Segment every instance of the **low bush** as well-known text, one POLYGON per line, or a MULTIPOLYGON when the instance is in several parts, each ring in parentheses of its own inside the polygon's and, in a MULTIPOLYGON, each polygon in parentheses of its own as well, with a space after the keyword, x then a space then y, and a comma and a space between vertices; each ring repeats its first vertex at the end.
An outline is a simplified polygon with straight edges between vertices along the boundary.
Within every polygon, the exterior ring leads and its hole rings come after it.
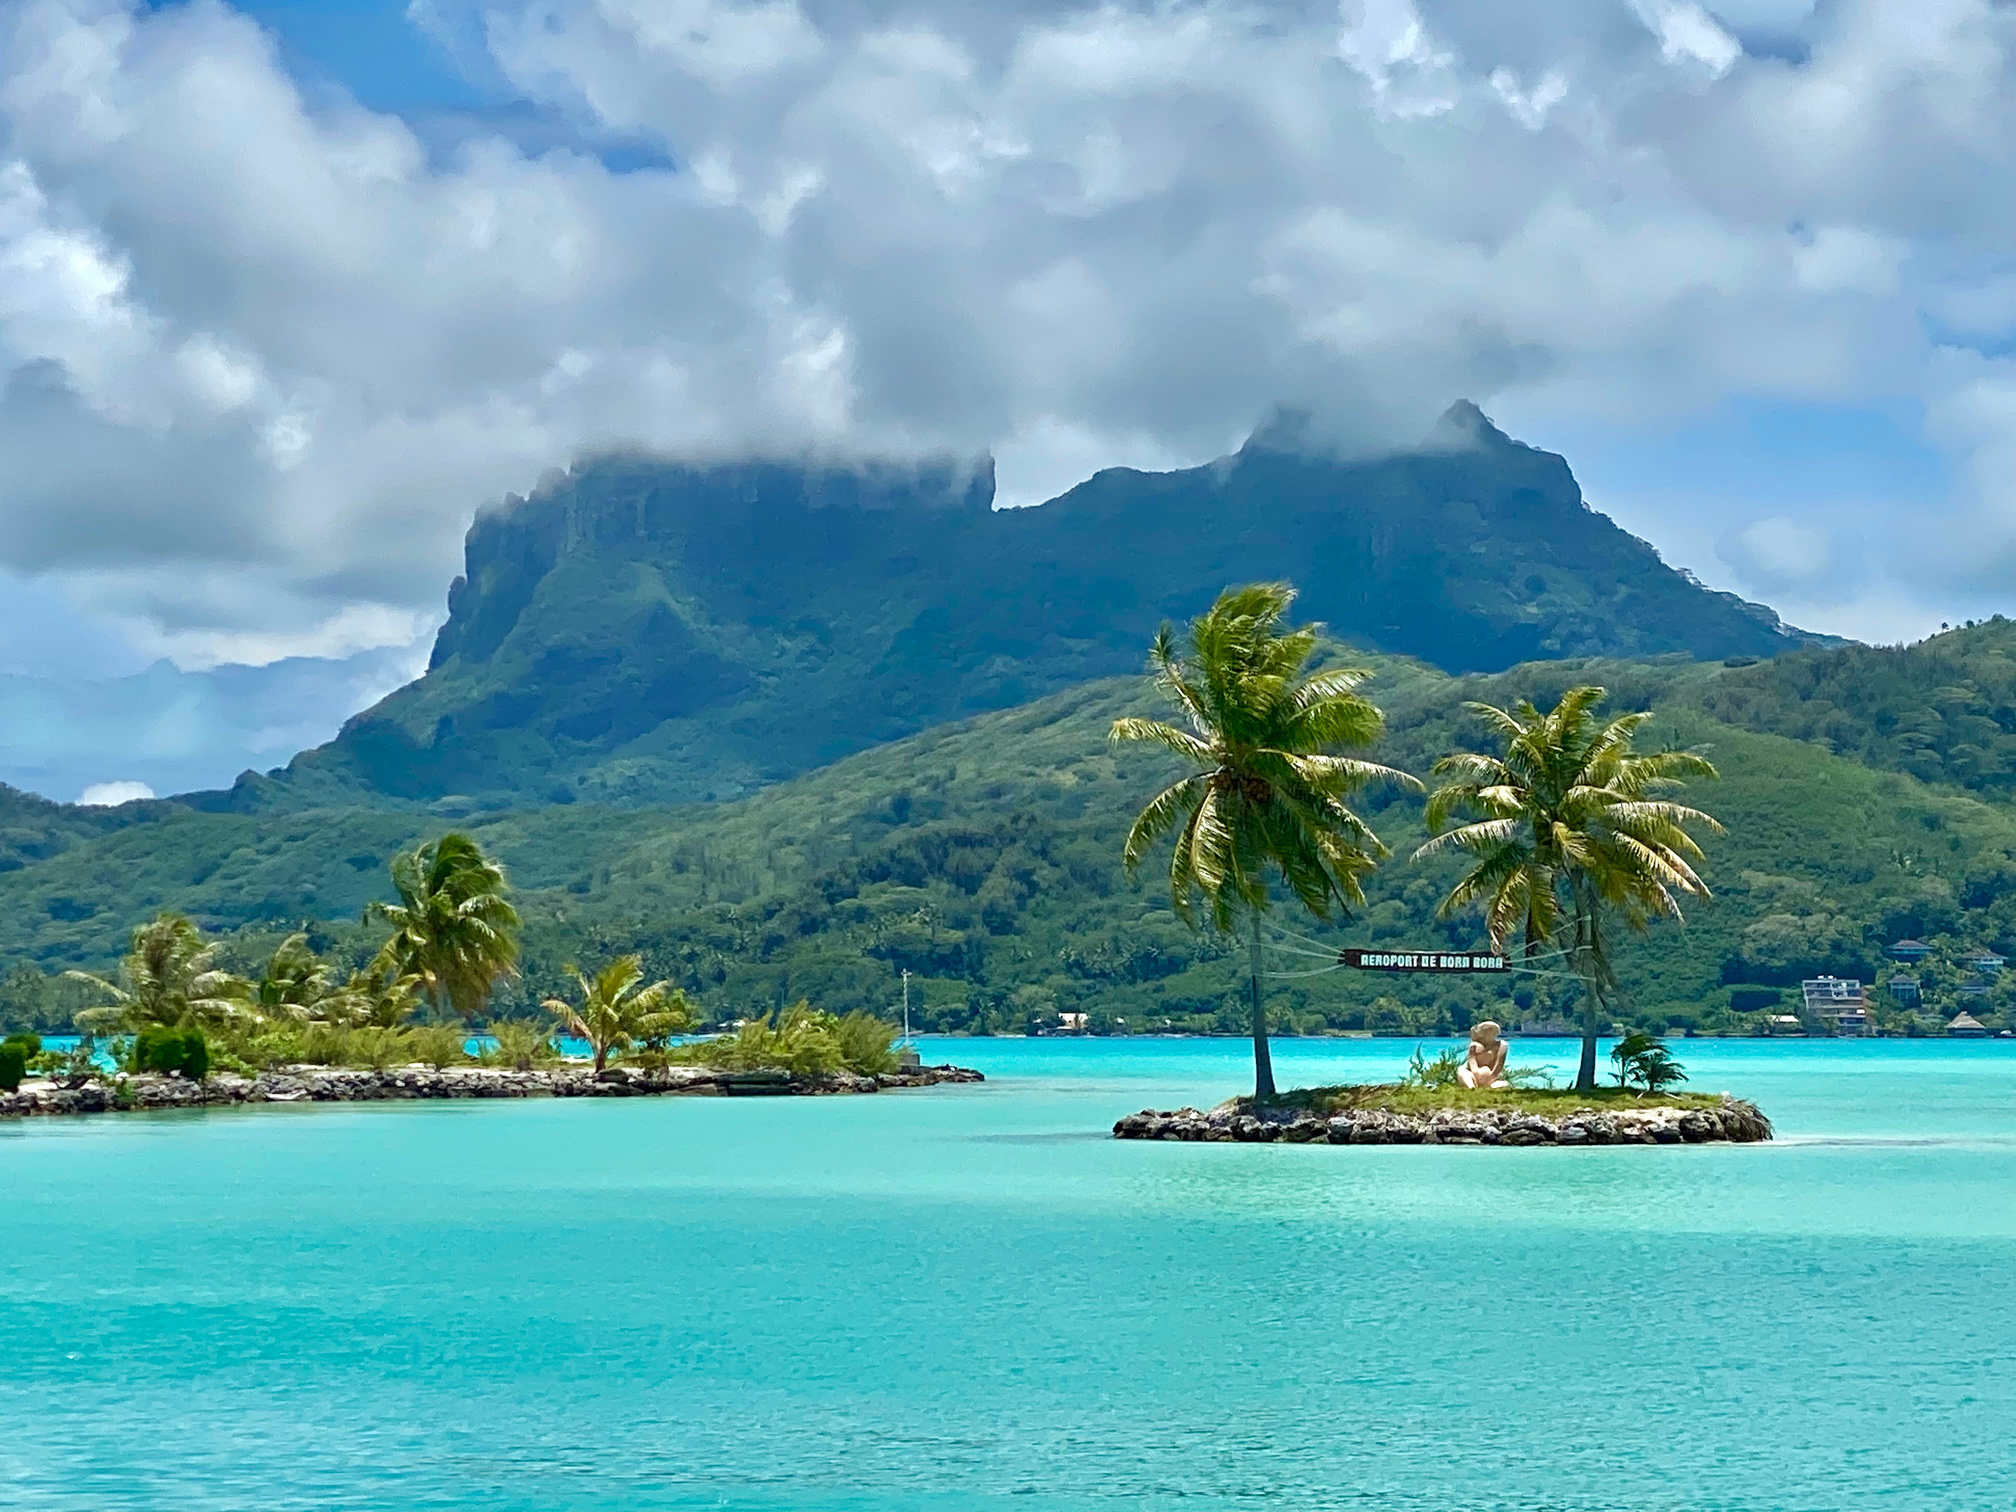
POLYGON ((190 1080, 201 1080, 209 1073, 211 1058, 207 1037, 199 1027, 179 1028, 155 1026, 141 1031, 135 1039, 131 1053, 133 1068, 138 1071, 177 1072, 190 1080))
POLYGON ((803 1000, 770 1015, 743 1021, 733 1032, 671 1052, 672 1057, 730 1071, 781 1069, 804 1077, 844 1070, 870 1075, 893 1068, 894 1026, 862 1011, 842 1018, 813 1008, 803 1000))
POLYGON ((1618 1065, 1619 1087, 1628 1087, 1635 1079, 1647 1092, 1656 1094, 1687 1080, 1686 1074, 1659 1037, 1638 1030, 1623 1038, 1611 1052, 1611 1059, 1618 1065))
POLYGON ((383 1070, 408 1061, 405 1036, 400 1030, 381 1026, 367 1026, 351 1031, 347 1037, 346 1052, 342 1058, 349 1064, 376 1070, 383 1070))
POLYGON ((299 1063, 328 1066, 345 1064, 350 1059, 351 1043, 354 1032, 339 1025, 327 1023, 314 1023, 305 1027, 300 1036, 297 1048, 299 1063))
POLYGON ((839 1017, 834 1023, 832 1032, 839 1048, 842 1064, 849 1070, 868 1076, 895 1070, 897 1058, 893 1046, 896 1026, 870 1013, 858 1010, 839 1017))
POLYGON ((40 1036, 32 1032, 22 1032, 9 1035, 0 1040, 0 1047, 15 1046, 21 1049, 25 1061, 32 1062, 43 1053, 43 1045, 40 1036))
POLYGON ((1419 1089, 1437 1089, 1458 1086, 1458 1073, 1464 1062, 1464 1056, 1455 1050, 1444 1050, 1431 1060, 1425 1058, 1421 1049, 1417 1047, 1410 1060, 1409 1068, 1401 1084, 1405 1087, 1419 1089))
POLYGON ((524 1070, 559 1060, 560 1052, 553 1042, 551 1031, 547 1026, 520 1020, 496 1020, 489 1027, 495 1044, 483 1049, 478 1058, 482 1064, 524 1070))
POLYGON ((25 1075, 27 1059, 20 1044, 10 1041, 0 1044, 0 1092, 12 1093, 18 1089, 25 1075))
POLYGON ((411 1058, 437 1069, 466 1062, 468 1058, 466 1051, 467 1031, 461 1024, 438 1024, 423 1026, 407 1031, 407 1047, 411 1058))

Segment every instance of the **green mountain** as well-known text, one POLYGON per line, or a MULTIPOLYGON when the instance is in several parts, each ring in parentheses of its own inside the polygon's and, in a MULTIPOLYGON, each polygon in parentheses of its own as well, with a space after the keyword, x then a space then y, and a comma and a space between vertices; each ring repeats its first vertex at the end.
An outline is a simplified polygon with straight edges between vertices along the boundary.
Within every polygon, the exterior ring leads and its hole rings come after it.
MULTIPOLYGON (((1103 1024, 1237 1029, 1237 971, 1220 944, 1178 924, 1155 877, 1128 883, 1116 865, 1120 836, 1134 806, 1168 774, 1154 754, 1106 745, 1111 719, 1150 706, 1144 678, 1108 679, 885 744, 735 802, 635 809, 580 802, 474 816, 467 825, 512 868, 528 920, 526 976, 502 1007, 522 1011, 559 985, 561 966, 641 947, 652 970, 684 982, 720 1018, 805 995, 830 1008, 888 1008, 911 970, 919 1023, 940 1028, 1017 1028, 1030 1018, 1083 1010, 1103 1024)), ((1570 660, 1455 678, 1414 660, 1368 656, 1390 727, 1381 758, 1422 773, 1436 756, 1479 738, 1463 700, 1545 699, 1588 679, 1613 688, 1613 706, 1659 709, 1651 740, 1705 748, 1725 774, 1693 795, 1729 825, 1706 870, 1717 897, 1626 947, 1622 971, 1635 1015, 1652 1022, 1726 1026, 1795 1000, 1798 978, 1824 971, 1880 979, 1883 944, 1908 933, 1935 945, 1925 976, 1931 1008, 2006 1014, 2014 983, 1961 999, 1969 950, 2016 945, 2016 813, 1784 737, 1734 728, 1704 711, 1751 671, 1695 662, 1570 660)), ((444 827, 425 812, 350 807, 298 813, 213 813, 163 806, 149 822, 95 834, 0 878, 0 953, 49 968, 110 959, 131 924, 159 906, 177 906, 228 932, 247 961, 294 921, 314 921, 320 944, 358 958, 371 941, 351 920, 383 887, 391 851, 444 827)), ((1538 976, 1513 983, 1392 979, 1341 971, 1282 983, 1285 1022, 1302 1029, 1455 1026, 1487 1013, 1517 1021, 1565 1008, 1565 983, 1538 976)), ((1295 933, 1333 943, 1477 946, 1477 921, 1434 919, 1452 865, 1407 862, 1422 833, 1418 798, 1372 802, 1373 824, 1394 848, 1358 920, 1324 931, 1283 912, 1295 933)), ((25 971, 0 991, 0 1017, 64 1016, 60 993, 25 971)), ((1320 959, 1283 954, 1282 970, 1319 969, 1320 959)))
POLYGON ((1470 405, 1458 405, 1417 452, 1355 463, 1305 451, 1286 417, 1220 463, 1165 475, 1111 470, 1034 510, 993 510, 990 465, 839 471, 766 464, 702 467, 625 458, 600 459, 476 522, 427 675, 352 720, 333 743, 298 757, 286 770, 192 802, 240 813, 357 802, 468 812, 531 803, 645 804, 734 798, 921 729, 1136 669, 1157 623, 1198 613, 1226 582, 1286 576, 1303 588, 1302 611, 1350 641, 1456 671, 1495 670, 1535 658, 1584 655, 1766 656, 1813 641, 1760 607, 1703 587, 1586 505, 1563 459, 1510 441, 1470 405))
POLYGON ((1867 764, 2003 799, 2016 793, 2016 623, 1999 616, 1904 647, 1848 647, 1823 653, 1799 652, 1718 679, 1703 693, 1702 708, 1728 722, 1813 742, 1867 764))

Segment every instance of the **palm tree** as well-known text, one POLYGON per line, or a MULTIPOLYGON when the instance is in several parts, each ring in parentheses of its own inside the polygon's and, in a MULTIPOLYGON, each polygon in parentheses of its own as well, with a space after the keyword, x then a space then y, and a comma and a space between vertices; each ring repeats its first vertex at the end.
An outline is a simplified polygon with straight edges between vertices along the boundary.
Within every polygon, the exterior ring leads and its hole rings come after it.
POLYGON ((335 1001, 341 1004, 343 1013, 356 1025, 394 1030, 412 1016, 420 1005, 423 989, 422 979, 413 973, 400 974, 395 963, 387 959, 382 948, 378 956, 362 970, 352 970, 343 984, 335 990, 335 1001))
POLYGON ((69 970, 64 976, 99 990, 109 1001, 77 1013, 77 1025, 86 1035, 110 1031, 135 1033, 148 1027, 212 1027, 245 1015, 249 984, 215 966, 218 944, 205 940, 199 927, 184 915, 164 911, 133 931, 117 984, 85 971, 69 970))
POLYGON ((1508 711, 1477 702, 1465 706, 1503 738, 1503 755, 1457 753, 1437 761, 1432 774, 1449 780, 1430 797, 1426 819, 1432 838, 1415 852, 1417 860, 1456 847, 1478 858, 1440 906, 1443 917, 1481 901, 1494 948, 1502 951, 1516 933, 1528 958, 1540 955, 1567 930, 1567 961, 1584 988, 1583 1040, 1576 1090, 1595 1086, 1597 1035, 1617 987, 1604 926, 1606 910, 1618 911, 1635 931, 1657 916, 1683 917, 1676 894, 1707 897, 1709 891, 1692 867, 1703 855, 1687 826, 1722 832, 1713 817, 1663 798, 1689 776, 1716 777, 1716 770, 1703 756, 1687 752, 1635 753, 1632 739, 1651 713, 1632 713, 1599 725, 1594 714, 1607 690, 1583 685, 1569 690, 1545 715, 1527 700, 1508 711), (1450 815, 1460 809, 1476 817, 1445 832, 1450 815))
POLYGON ((640 987, 644 974, 640 957, 634 954, 617 957, 591 978, 573 965, 566 968, 576 981, 583 1001, 577 1006, 558 999, 548 999, 542 1005, 561 1019, 563 1031, 587 1040, 594 1052, 594 1072, 601 1073, 611 1052, 626 1050, 639 1041, 659 1040, 695 1028, 699 1019, 687 995, 663 981, 640 987))
POLYGON ((387 983, 414 976, 439 1017, 474 1015, 483 1005, 497 981, 516 970, 520 918, 508 898, 509 886, 502 868, 487 857, 472 837, 455 831, 394 857, 390 871, 398 903, 373 902, 365 915, 391 923, 394 932, 373 964, 373 972, 387 983))
POLYGON ((272 1019, 284 1018, 299 1023, 349 1023, 361 1016, 361 1006, 343 984, 335 983, 333 968, 310 948, 306 932, 295 932, 277 945, 257 981, 249 984, 249 1005, 262 1017, 272 1019))
POLYGON ((1130 876, 1161 837, 1176 834, 1169 875, 1173 907, 1194 926, 1200 902, 1211 926, 1223 934, 1246 933, 1257 1101, 1275 1096, 1264 1003, 1261 922, 1270 905, 1270 876, 1277 876, 1312 915, 1324 920, 1364 900, 1360 881, 1387 849, 1344 800, 1373 780, 1421 786, 1406 774, 1338 752, 1371 745, 1384 730, 1382 712, 1355 691, 1371 674, 1346 667, 1304 675, 1320 644, 1319 627, 1282 628, 1296 591, 1287 584, 1263 583, 1225 589, 1211 609, 1191 624, 1185 646, 1165 623, 1149 655, 1157 685, 1183 715, 1189 728, 1136 717, 1114 722, 1111 740, 1160 744, 1194 769, 1152 799, 1136 818, 1123 846, 1123 863, 1130 876))

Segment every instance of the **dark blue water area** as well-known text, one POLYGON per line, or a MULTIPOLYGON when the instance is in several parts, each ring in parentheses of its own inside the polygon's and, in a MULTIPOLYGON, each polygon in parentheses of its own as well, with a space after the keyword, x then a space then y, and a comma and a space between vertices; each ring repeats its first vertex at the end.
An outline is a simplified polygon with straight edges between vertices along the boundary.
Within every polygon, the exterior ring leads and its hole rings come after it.
MULTIPOLYGON (((1835 1509, 2016 1507, 2016 1310, 2007 1293, 2016 1255, 2016 1059, 1965 1046, 1858 1060, 1815 1092, 1839 1060, 1805 1047, 1731 1067, 1764 1086, 1808 1087, 1774 1146, 1560 1150, 1138 1145, 1101 1137, 1112 1117, 1172 1092, 1236 1091, 1237 1046, 976 1043, 946 1053, 992 1070, 987 1086, 852 1098, 632 1100, 286 1108, 13 1123, 0 1136, 0 1505, 36 1508, 962 1509, 966 1508, 1835 1509)), ((1335 1049, 1369 1066, 1409 1046, 1335 1049)))

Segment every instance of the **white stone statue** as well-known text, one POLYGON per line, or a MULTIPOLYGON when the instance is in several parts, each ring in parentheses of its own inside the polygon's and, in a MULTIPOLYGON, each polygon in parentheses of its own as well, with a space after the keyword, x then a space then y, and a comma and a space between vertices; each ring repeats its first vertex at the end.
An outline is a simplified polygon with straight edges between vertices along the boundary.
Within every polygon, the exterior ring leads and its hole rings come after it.
POLYGON ((1503 1088, 1507 1046, 1502 1039, 1500 1025, 1487 1019, 1473 1026, 1465 1062, 1458 1070, 1458 1079, 1465 1088, 1503 1088))

